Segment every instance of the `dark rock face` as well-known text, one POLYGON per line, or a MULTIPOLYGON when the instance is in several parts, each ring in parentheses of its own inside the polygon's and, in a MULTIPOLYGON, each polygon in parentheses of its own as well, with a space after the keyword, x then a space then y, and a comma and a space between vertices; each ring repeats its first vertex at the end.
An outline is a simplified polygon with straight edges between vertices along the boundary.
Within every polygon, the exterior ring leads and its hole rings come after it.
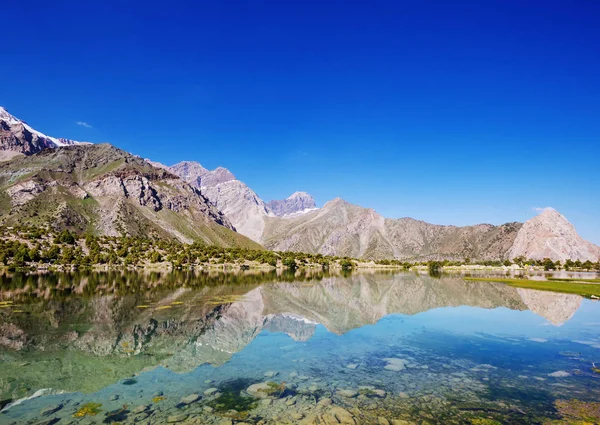
POLYGON ((272 200, 267 205, 271 212, 277 216, 283 216, 305 211, 307 210, 316 208, 315 200, 311 195, 305 192, 296 192, 289 197, 283 200, 272 200))
POLYGON ((7 121, 0 120, 0 149, 3 150, 21 153, 28 155, 39 152, 45 149, 54 148, 55 144, 49 139, 41 137, 31 132, 21 124, 10 125, 7 121))

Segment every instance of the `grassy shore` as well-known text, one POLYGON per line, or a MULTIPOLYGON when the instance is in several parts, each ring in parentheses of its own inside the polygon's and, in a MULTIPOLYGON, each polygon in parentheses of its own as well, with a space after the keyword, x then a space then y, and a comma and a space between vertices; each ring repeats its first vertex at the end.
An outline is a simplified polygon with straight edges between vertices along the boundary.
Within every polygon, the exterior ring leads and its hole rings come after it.
POLYGON ((546 279, 550 281, 567 282, 577 282, 596 283, 600 283, 600 279, 574 278, 559 278, 549 277, 546 279))
POLYGON ((464 279, 468 281, 489 282, 496 282, 505 283, 511 286, 515 287, 540 290, 574 294, 581 295, 589 298, 593 297, 600 297, 600 284, 568 282, 562 281, 543 281, 523 279, 497 278, 472 278, 468 277, 464 279))

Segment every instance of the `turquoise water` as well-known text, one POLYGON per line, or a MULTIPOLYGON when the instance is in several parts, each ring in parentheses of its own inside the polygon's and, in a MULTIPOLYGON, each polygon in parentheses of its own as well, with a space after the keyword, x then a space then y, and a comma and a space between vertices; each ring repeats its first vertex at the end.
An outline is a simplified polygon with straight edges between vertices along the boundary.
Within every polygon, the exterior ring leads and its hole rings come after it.
MULTIPOLYGON (((466 282, 458 277, 433 278, 411 274, 355 274, 345 277, 318 276, 314 278, 261 284, 257 278, 237 280, 235 285, 190 285, 194 276, 179 276, 184 288, 163 289, 161 281, 173 282, 173 276, 128 276, 131 282, 111 291, 108 277, 100 277, 104 295, 55 297, 38 283, 35 290, 21 288, 3 292, 14 300, 11 307, 0 309, 0 389, 3 408, 0 423, 188 423, 211 424, 239 423, 372 424, 414 424, 576 423, 577 417, 566 415, 565 401, 580 400, 593 414, 600 397, 600 374, 593 371, 593 362, 600 364, 600 304, 578 296, 520 289, 493 283, 466 282), (135 286, 134 294, 122 289, 135 286), (142 290, 144 280, 153 283, 142 290)), ((72 275, 73 287, 83 288, 90 277, 72 275)), ((54 286, 61 283, 63 278, 51 280, 54 286)))

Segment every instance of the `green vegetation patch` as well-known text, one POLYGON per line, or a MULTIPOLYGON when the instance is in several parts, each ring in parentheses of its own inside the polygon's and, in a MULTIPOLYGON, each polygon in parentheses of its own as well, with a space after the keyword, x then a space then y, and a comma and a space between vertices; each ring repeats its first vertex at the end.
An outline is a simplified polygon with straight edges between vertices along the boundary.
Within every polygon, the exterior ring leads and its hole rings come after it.
POLYGON ((596 283, 600 283, 600 279, 596 279, 576 278, 559 278, 549 277, 546 279, 550 281, 569 282, 579 282, 596 283))
POLYGON ((501 278, 476 278, 466 277, 465 280, 469 281, 505 283, 511 286, 516 287, 548 291, 575 294, 587 297, 600 297, 600 284, 586 283, 579 283, 567 281, 542 281, 523 279, 501 278))
POLYGON ((73 417, 77 417, 79 418, 87 416, 95 416, 102 410, 100 409, 102 405, 103 404, 91 402, 84 404, 74 415, 73 413, 73 417))
POLYGON ((278 383, 280 384, 270 381, 265 384, 267 384, 267 388, 262 388, 257 391, 264 393, 269 396, 275 396, 275 395, 279 397, 285 392, 286 387, 286 383, 284 382, 278 383))
POLYGON ((220 396, 211 401, 207 404, 224 416, 228 415, 232 411, 236 411, 234 419, 241 420, 248 416, 248 412, 258 406, 257 400, 252 397, 242 395, 241 391, 249 386, 251 381, 244 379, 237 379, 226 383, 221 387, 219 389, 220 396))
POLYGON ((586 402, 575 399, 570 400, 559 400, 555 402, 555 407, 563 418, 569 421, 565 423, 588 424, 595 424, 600 423, 600 402, 586 402))

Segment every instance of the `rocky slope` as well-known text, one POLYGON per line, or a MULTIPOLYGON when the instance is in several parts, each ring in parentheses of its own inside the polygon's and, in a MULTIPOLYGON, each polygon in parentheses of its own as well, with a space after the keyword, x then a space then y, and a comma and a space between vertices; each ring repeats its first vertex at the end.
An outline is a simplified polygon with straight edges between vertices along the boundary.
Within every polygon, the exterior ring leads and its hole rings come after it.
POLYGON ((246 236, 255 241, 260 241, 265 225, 265 219, 270 213, 263 200, 244 183, 238 180, 231 180, 214 186, 202 187, 201 192, 205 196, 232 222, 238 232, 246 236))
POLYGON ((83 144, 48 150, 0 164, 0 222, 4 224, 29 223, 51 223, 58 228, 70 228, 79 232, 92 231, 100 234, 117 235, 124 233, 132 235, 176 238, 185 242, 200 241, 217 245, 259 247, 256 243, 235 232, 229 220, 193 187, 166 170, 154 167, 143 160, 107 144, 83 144))
POLYGON ((271 214, 269 209, 263 200, 251 189, 244 183, 236 179, 230 171, 222 167, 209 171, 196 162, 185 161, 168 168, 172 172, 200 190, 202 194, 212 202, 231 222, 238 232, 259 243, 264 229, 265 218, 271 214))
POLYGON ((571 224, 562 216, 554 211, 545 212, 524 224, 514 222, 497 226, 486 224, 459 227, 432 224, 410 218, 392 219, 385 218, 370 209, 351 204, 339 198, 329 202, 320 210, 316 210, 314 199, 306 192, 297 192, 284 200, 276 200, 266 203, 244 183, 236 179, 227 169, 221 168, 211 171, 194 162, 184 162, 168 168, 195 186, 229 218, 239 232, 271 249, 281 251, 299 251, 371 259, 392 258, 412 260, 462 260, 466 258, 485 260, 512 259, 519 256, 536 259, 549 258, 563 261, 567 258, 596 261, 600 259, 600 248, 580 238, 571 224))
POLYGON ((600 247, 581 238, 577 233, 574 227, 563 215, 551 208, 547 208, 539 214, 526 222, 519 231, 514 242, 508 254, 509 258, 514 258, 520 256, 527 258, 538 259, 548 258, 563 261, 568 259, 597 262, 600 258, 600 247))
POLYGON ((315 200, 311 195, 305 192, 296 192, 284 200, 273 200, 266 204, 267 206, 272 213, 277 216, 285 216, 305 212, 316 208, 315 200))
POLYGON ((599 261, 600 248, 582 239, 568 221, 556 211, 548 210, 524 224, 512 223, 496 226, 485 224, 461 227, 435 225, 408 218, 387 220, 373 210, 350 204, 340 199, 333 200, 320 210, 316 210, 314 199, 306 192, 297 192, 284 200, 276 200, 266 203, 248 186, 222 166, 210 171, 196 162, 185 161, 171 167, 134 157, 123 152, 114 157, 115 150, 101 148, 92 155, 102 166, 70 163, 70 169, 80 171, 67 180, 60 161, 79 160, 88 156, 75 150, 53 154, 43 153, 49 149, 81 144, 74 141, 46 136, 0 107, 0 161, 26 155, 45 155, 58 163, 60 175, 37 160, 25 161, 15 159, 5 169, 0 200, 0 219, 6 223, 59 217, 57 224, 79 229, 89 226, 97 231, 114 234, 123 229, 134 234, 141 234, 146 226, 156 234, 174 236, 184 241, 200 240, 224 243, 248 243, 237 236, 213 234, 234 228, 241 234, 272 249, 286 251, 291 250, 370 259, 391 258, 418 260, 443 259, 510 259, 520 256, 537 259, 599 261), (126 177, 109 173, 126 168, 126 177), (109 158, 102 158, 100 153, 106 153, 109 158), (99 174, 105 179, 98 184, 99 174), (189 186, 175 177, 180 176, 189 186))
POLYGON ((371 259, 383 258, 416 259, 439 259, 446 258, 462 260, 466 257, 481 259, 496 259, 504 257, 511 246, 521 225, 517 223, 511 223, 500 226, 482 225, 463 227, 435 225, 407 218, 397 220, 384 218, 373 210, 354 205, 338 198, 327 203, 322 209, 289 219, 268 218, 262 240, 267 248, 278 250, 303 251, 331 255, 348 256, 371 259))
POLYGON ((28 155, 39 152, 45 149, 77 144, 82 143, 67 139, 50 137, 34 129, 26 123, 10 114, 6 109, 0 106, 0 150, 2 153, 0 160, 5 159, 5 160, 20 154, 28 155))
POLYGON ((223 167, 218 167, 212 171, 205 168, 199 163, 191 161, 184 161, 169 167, 172 172, 191 184, 199 188, 204 187, 212 187, 225 182, 231 181, 236 179, 234 175, 227 169, 223 167))

